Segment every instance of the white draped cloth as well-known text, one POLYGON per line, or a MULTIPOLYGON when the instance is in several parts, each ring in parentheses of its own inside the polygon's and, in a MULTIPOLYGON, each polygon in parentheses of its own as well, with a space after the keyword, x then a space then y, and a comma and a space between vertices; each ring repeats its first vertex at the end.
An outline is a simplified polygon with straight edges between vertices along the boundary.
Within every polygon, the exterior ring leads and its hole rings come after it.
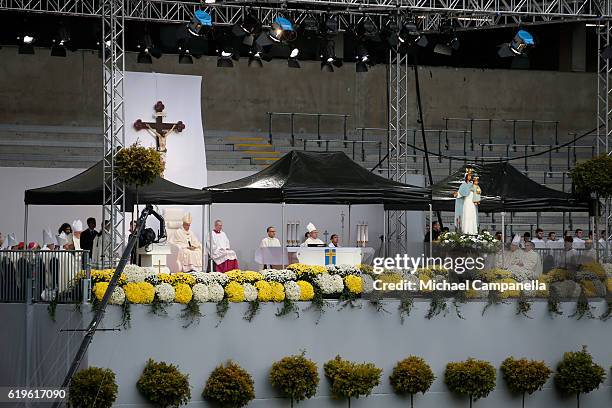
POLYGON ((230 242, 227 236, 224 231, 217 232, 213 230, 212 233, 212 248, 211 255, 213 260, 215 264, 219 265, 228 260, 237 260, 236 252, 230 249, 230 242))
POLYGON ((196 235, 191 230, 187 231, 183 228, 179 228, 172 236, 170 242, 179 248, 178 257, 178 261, 181 263, 183 272, 188 272, 193 270, 198 271, 202 271, 202 246, 196 235))
POLYGON ((314 239, 309 237, 299 246, 303 247, 307 247, 309 245, 324 245, 324 242, 321 240, 317 238, 318 239, 314 239))
POLYGON ((467 234, 473 235, 478 234, 478 223, 476 207, 473 200, 474 192, 472 189, 469 193, 463 200, 463 205, 461 221, 461 227, 462 233, 467 234))
POLYGON ((273 238, 266 236, 268 237, 263 238, 260 244, 261 249, 262 248, 269 247, 280 247, 281 245, 279 239, 275 237, 273 238))

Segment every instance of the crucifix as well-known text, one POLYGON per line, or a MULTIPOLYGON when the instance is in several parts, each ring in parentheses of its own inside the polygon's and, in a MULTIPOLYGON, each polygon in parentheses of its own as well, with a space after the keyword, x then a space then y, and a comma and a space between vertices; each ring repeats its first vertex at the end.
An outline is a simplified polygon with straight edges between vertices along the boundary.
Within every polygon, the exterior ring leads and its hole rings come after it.
POLYGON ((137 131, 146 130, 156 139, 156 150, 162 153, 167 153, 166 140, 170 133, 174 132, 181 133, 185 128, 185 124, 181 121, 174 123, 164 123, 163 119, 165 116, 164 108, 166 108, 160 100, 154 105, 154 114, 155 122, 143 122, 140 118, 134 123, 134 127, 137 131))

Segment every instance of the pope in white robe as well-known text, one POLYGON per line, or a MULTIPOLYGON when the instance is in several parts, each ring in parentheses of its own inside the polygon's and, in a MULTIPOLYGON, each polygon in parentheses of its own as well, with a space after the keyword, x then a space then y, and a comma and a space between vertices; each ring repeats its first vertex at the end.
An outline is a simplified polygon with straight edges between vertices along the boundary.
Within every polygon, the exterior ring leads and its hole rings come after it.
POLYGON ((223 229, 222 231, 223 224, 221 220, 216 220, 211 236, 212 246, 211 255, 214 265, 214 272, 225 272, 239 268, 236 253, 231 249, 229 240, 223 229))
POLYGON ((542 273, 542 265, 539 254, 534 249, 534 244, 529 241, 525 243, 525 251, 516 251, 519 255, 514 257, 512 263, 508 269, 514 274, 519 281, 526 281, 535 279, 542 273))
POLYGON ((183 272, 198 271, 202 271, 202 246, 196 235, 189 229, 192 222, 192 217, 190 213, 188 213, 182 218, 183 226, 174 233, 170 240, 170 242, 179 248, 178 257, 178 261, 181 263, 183 272))
POLYGON ((318 232, 315 226, 311 223, 310 222, 307 226, 308 238, 299 246, 303 247, 307 247, 310 245, 324 245, 324 242, 322 240, 318 239, 318 232))

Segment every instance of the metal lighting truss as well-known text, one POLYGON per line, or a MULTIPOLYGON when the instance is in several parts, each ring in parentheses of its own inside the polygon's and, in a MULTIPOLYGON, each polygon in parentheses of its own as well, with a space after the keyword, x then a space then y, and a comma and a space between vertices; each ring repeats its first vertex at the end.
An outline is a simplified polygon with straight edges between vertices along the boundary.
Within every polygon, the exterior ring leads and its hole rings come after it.
POLYGON ((109 234, 102 234, 103 257, 104 267, 114 266, 122 251, 125 235, 125 194, 124 184, 115 176, 115 159, 119 150, 124 144, 124 78, 125 74, 124 47, 125 22, 124 17, 124 0, 105 0, 102 4, 102 32, 103 44, 101 44, 103 67, 104 147, 103 170, 103 215, 102 230, 109 234))

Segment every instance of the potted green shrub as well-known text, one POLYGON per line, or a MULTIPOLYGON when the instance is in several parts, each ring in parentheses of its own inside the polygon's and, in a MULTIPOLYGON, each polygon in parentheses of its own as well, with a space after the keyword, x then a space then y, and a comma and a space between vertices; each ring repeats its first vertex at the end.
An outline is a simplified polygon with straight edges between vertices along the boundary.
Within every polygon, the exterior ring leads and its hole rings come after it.
POLYGON ((588 393, 598 388, 602 384, 605 379, 605 371, 602 367, 593 362, 592 356, 588 353, 586 345, 582 350, 577 352, 566 352, 557 367, 557 371, 554 378, 556 386, 565 394, 576 394, 577 408, 580 408, 580 395, 584 393, 588 393))
POLYGON ((373 388, 379 384, 382 370, 378 368, 372 363, 356 363, 345 360, 338 356, 324 364, 325 377, 330 381, 330 389, 333 396, 337 398, 346 398, 348 401, 348 407, 350 408, 351 404, 351 398, 358 398, 361 396, 367 396, 372 392, 373 388))
POLYGON ((295 400, 297 402, 310 398, 314 396, 318 387, 319 379, 316 363, 306 358, 302 354, 285 357, 273 364, 271 370, 269 377, 269 381, 274 388, 278 389, 283 396, 290 399, 292 408, 295 400))
POLYGON ((163 362, 156 362, 151 359, 149 359, 137 383, 137 388, 142 395, 149 401, 159 407, 177 407, 187 403, 191 397, 191 393, 188 380, 188 375, 180 372, 177 366, 163 362))
POLYGON ((389 379, 392 387, 397 394, 404 395, 410 395, 410 400, 411 408, 415 407, 413 400, 414 395, 420 392, 424 394, 428 390, 435 379, 433 372, 424 359, 416 356, 411 356, 398 362, 394 368, 392 373, 389 379))
POLYGON ((507 384, 511 391, 522 395, 522 407, 525 408, 525 393, 530 395, 536 391, 541 390, 552 372, 543 361, 529 360, 524 358, 516 360, 511 356, 504 360, 500 368, 507 384))
POLYGON ((470 358, 466 360, 458 362, 451 362, 447 364, 445 372, 445 383, 452 392, 469 396, 469 406, 472 407, 474 401, 485 397, 495 388, 496 382, 496 370, 490 363, 486 361, 470 358))
POLYGON ((110 408, 116 399, 118 391, 118 387, 115 380, 115 374, 112 370, 98 367, 90 367, 80 371, 72 378, 69 389, 69 397, 70 405, 75 408, 110 408))
POLYGON ((251 375, 237 364, 229 360, 225 365, 222 364, 215 368, 209 377, 202 393, 203 398, 214 403, 223 408, 238 408, 246 406, 249 402, 255 398, 254 383, 251 375))
POLYGON ((136 142, 130 146, 123 148, 117 152, 115 159, 115 173, 118 179, 129 185, 140 186, 151 184, 155 179, 163 174, 164 168, 164 164, 160 152, 153 148, 148 148, 143 146, 136 142))

